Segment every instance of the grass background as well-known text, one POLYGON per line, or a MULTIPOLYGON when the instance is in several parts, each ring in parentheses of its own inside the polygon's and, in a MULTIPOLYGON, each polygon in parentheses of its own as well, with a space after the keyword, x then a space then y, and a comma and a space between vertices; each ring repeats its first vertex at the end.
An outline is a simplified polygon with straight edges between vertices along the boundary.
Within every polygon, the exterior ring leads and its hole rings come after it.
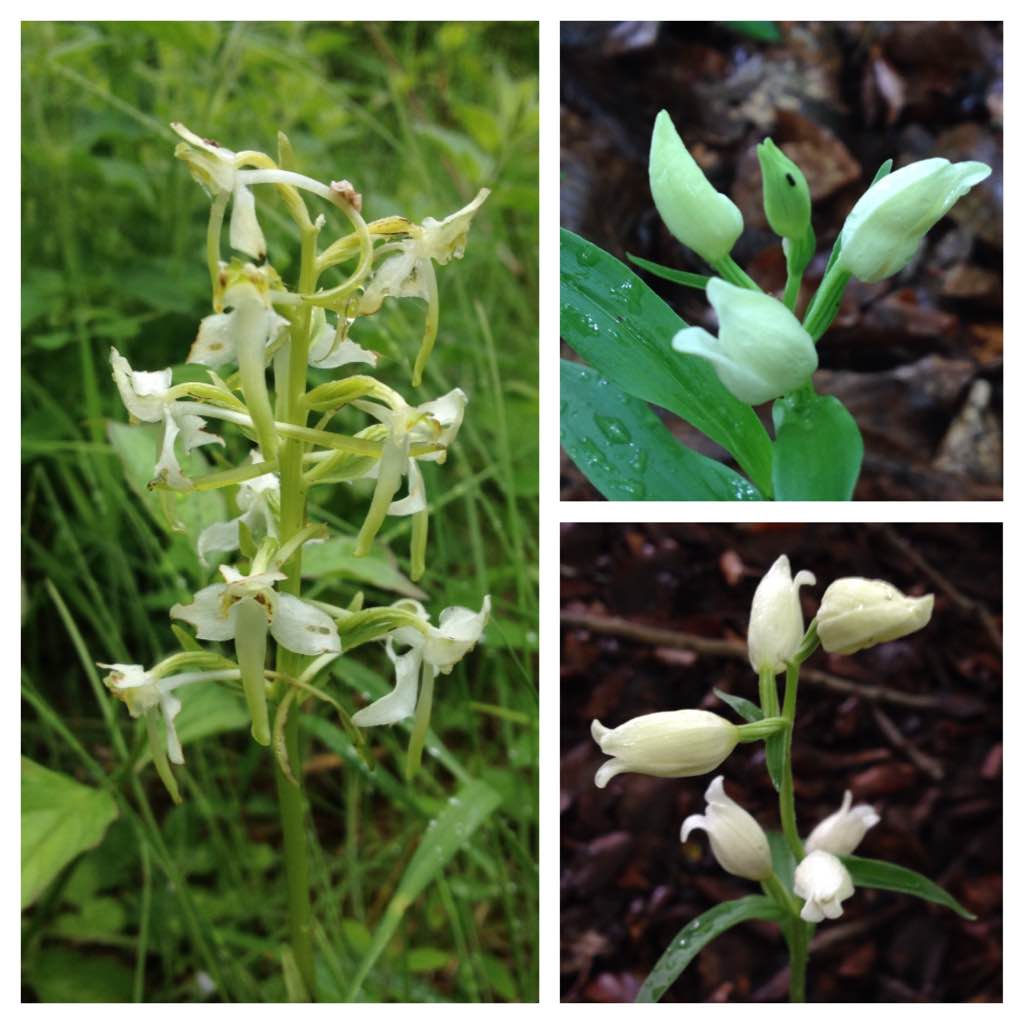
MULTIPOLYGON (((390 302, 357 339, 382 352, 381 377, 418 403, 459 385, 471 398, 463 431, 445 467, 424 467, 433 511, 424 601, 432 612, 492 595, 495 613, 484 645, 438 685, 433 722, 437 738, 414 785, 401 781, 402 728, 370 730, 377 770, 360 771, 336 722, 314 707, 304 715, 305 781, 311 808, 317 967, 321 998, 340 998, 426 828, 470 780, 482 780, 502 801, 406 911, 359 997, 416 1000, 533 1000, 537 993, 537 690, 536 686, 537 356, 537 32, 530 24, 36 23, 22 28, 23 204, 23 755, 109 793, 119 814, 100 845, 71 862, 23 915, 24 998, 48 1001, 282 1000, 280 949, 285 940, 285 897, 271 759, 250 741, 237 705, 207 693, 188 721, 182 807, 173 808, 144 759, 140 726, 104 694, 92 661, 152 662, 175 649, 166 610, 208 580, 186 538, 169 535, 126 481, 126 447, 110 444, 126 417, 110 378, 106 354, 113 343, 140 369, 180 366, 210 300, 202 250, 208 201, 173 154, 172 119, 230 147, 276 151, 276 131, 288 132, 301 170, 323 180, 348 177, 364 195, 364 215, 446 216, 486 184, 494 192, 475 221, 464 261, 440 269, 441 331, 422 389, 407 384, 422 324, 422 304, 390 302)), ((404 584, 385 560, 390 546, 405 570, 409 521, 389 519, 363 580, 332 579, 330 596, 346 601, 361 586, 369 603, 389 603, 404 584)), ((384 652, 368 647, 340 660, 325 684, 351 711, 391 685, 384 652)), ((272 263, 293 284, 297 238, 269 189, 260 198, 272 263)), ((314 491, 314 508, 340 535, 355 534, 368 493, 339 487, 314 491)))

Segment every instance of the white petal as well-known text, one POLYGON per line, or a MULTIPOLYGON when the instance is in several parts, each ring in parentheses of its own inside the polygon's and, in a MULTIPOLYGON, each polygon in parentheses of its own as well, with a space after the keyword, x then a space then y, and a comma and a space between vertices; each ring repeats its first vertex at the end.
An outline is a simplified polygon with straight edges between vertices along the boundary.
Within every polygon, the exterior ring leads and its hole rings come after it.
POLYGON ((359 315, 371 315, 379 310, 385 298, 392 297, 411 297, 428 299, 428 294, 423 282, 422 274, 418 272, 418 260, 411 243, 402 243, 405 250, 387 258, 378 266, 360 299, 359 315))
POLYGON ((218 641, 225 641, 233 638, 235 634, 234 605, 229 609, 226 615, 222 613, 222 599, 227 589, 226 584, 214 584, 198 591, 189 605, 175 604, 170 611, 170 616, 188 622, 196 628, 196 634, 199 639, 218 641))
POLYGON ((387 653, 395 667, 396 684, 394 689, 388 694, 352 715, 353 722, 360 727, 384 725, 400 721, 412 715, 415 709, 418 690, 418 680, 421 661, 419 651, 412 650, 401 656, 395 655, 389 643, 387 653))
POLYGON ((323 325, 315 330, 313 341, 310 347, 309 360, 310 365, 320 368, 333 368, 353 363, 365 363, 375 367, 379 360, 378 354, 363 348, 355 342, 347 338, 340 338, 338 329, 328 323, 324 317, 323 325))
POLYGON ((698 814, 694 814, 687 817, 683 822, 680 836, 681 842, 685 843, 693 830, 700 829, 708 832, 708 820, 704 815, 698 814))
POLYGON ((480 613, 461 607, 447 608, 441 614, 438 627, 430 629, 423 651, 423 659, 444 675, 450 673, 454 667, 479 641, 489 618, 491 605, 489 595, 484 598, 480 613))
POLYGON ((428 256, 441 265, 447 264, 451 259, 462 259, 472 219, 477 211, 490 194, 490 190, 482 188, 470 203, 439 222, 433 218, 425 218, 422 225, 425 234, 421 244, 428 256))
POLYGON ((133 371, 128 361, 115 348, 111 348, 110 357, 113 378, 117 386, 123 402, 131 415, 144 422, 157 422, 163 417, 166 400, 165 395, 172 383, 172 370, 168 369, 152 372, 133 371))
POLYGON ((205 566, 210 565, 207 556, 212 552, 225 552, 237 550, 239 543, 239 524, 241 516, 225 522, 213 523, 201 532, 197 541, 197 552, 201 563, 205 566))
POLYGON ((165 693, 160 702, 160 708, 164 719, 166 730, 167 753, 170 761, 176 764, 184 764, 184 757, 180 742, 175 729, 174 720, 181 709, 181 701, 171 693, 165 693))
POLYGON ((388 516, 405 516, 414 514, 426 508, 425 488, 422 473, 414 460, 410 459, 408 463, 408 493, 406 497, 398 501, 392 502, 388 509, 388 516))
POLYGON ((266 244, 263 233, 258 222, 254 197, 251 191, 244 186, 239 186, 234 189, 232 211, 230 223, 229 240, 232 248, 249 256, 258 262, 262 262, 266 256, 266 244))
POLYGON ((335 623, 325 612, 291 594, 279 593, 270 629, 274 638, 280 645, 293 652, 312 656, 330 652, 341 653, 340 641, 335 623))
POLYGON ((201 320, 198 332, 187 358, 187 363, 196 363, 211 367, 216 367, 237 361, 237 342, 235 334, 236 319, 234 313, 212 313, 201 320))
POLYGON ((604 789, 610 780, 617 775, 625 772, 629 770, 627 764, 623 761, 616 757, 613 758, 601 765, 595 775, 595 785, 599 788, 604 789))

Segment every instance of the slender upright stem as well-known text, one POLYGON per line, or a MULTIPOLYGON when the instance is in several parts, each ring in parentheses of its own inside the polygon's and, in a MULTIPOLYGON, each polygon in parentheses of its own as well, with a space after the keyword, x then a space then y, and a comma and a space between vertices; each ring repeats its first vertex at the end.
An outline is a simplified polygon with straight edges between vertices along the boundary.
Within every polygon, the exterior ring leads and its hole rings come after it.
POLYGON ((811 928, 801 920, 797 919, 793 923, 788 937, 790 954, 790 1002, 806 1002, 806 976, 811 928))
POLYGON ((783 742, 783 765, 782 782, 779 796, 781 821, 784 836, 797 862, 803 859, 804 853, 803 846, 799 836, 796 820, 792 765, 792 739, 799 674, 799 665, 790 663, 787 667, 785 692, 782 715, 787 721, 783 742))

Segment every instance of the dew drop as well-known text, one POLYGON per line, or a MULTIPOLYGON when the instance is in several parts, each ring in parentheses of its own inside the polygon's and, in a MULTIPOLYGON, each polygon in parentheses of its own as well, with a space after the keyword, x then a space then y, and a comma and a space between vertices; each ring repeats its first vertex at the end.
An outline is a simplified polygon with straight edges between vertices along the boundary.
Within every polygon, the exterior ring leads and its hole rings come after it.
POLYGON ((596 424, 608 440, 615 444, 628 444, 632 439, 631 435, 622 421, 614 417, 595 414, 594 419, 596 424))

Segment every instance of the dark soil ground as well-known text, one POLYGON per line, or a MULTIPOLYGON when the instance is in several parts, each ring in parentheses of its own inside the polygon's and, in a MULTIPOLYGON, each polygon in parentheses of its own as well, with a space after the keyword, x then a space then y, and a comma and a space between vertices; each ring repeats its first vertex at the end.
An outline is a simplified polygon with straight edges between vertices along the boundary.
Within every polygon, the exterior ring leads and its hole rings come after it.
MULTIPOLYGON (((786 273, 781 248, 765 222, 755 144, 770 135, 801 167, 811 187, 819 252, 805 279, 801 310, 820 279, 829 252, 847 214, 887 157, 897 166, 933 156, 987 162, 994 171, 930 233, 918 256, 900 275, 874 285, 851 282, 836 321, 819 346, 818 390, 839 396, 859 421, 867 453, 856 499, 999 499, 1002 492, 1002 26, 988 23, 777 23, 778 41, 766 43, 724 23, 564 23, 561 51, 562 224, 625 260, 626 251, 666 265, 706 273, 708 269, 669 234, 654 210, 646 174, 650 133, 657 110, 667 108, 686 143, 718 189, 730 195, 744 214, 745 230, 733 254, 764 288, 781 293, 786 273)), ((640 274, 689 322, 715 329, 702 293, 640 274)), ((592 499, 600 497, 570 461, 563 458, 563 499, 592 499)), ((670 415, 666 421, 681 441, 710 454, 724 454, 670 415)))
MULTIPOLYGON (((562 536, 561 838, 562 856, 561 964, 564 1001, 630 1001, 663 950, 686 923, 715 903, 758 890, 718 868, 700 831, 681 847, 678 828, 688 814, 703 811, 708 777, 672 780, 627 773, 598 791, 592 777, 604 759, 589 733, 592 718, 612 727, 642 713, 696 706, 735 718, 711 691, 715 687, 756 700, 758 684, 746 660, 745 639, 750 602, 758 580, 781 552, 789 555, 793 569, 814 571, 819 584, 800 592, 808 621, 829 581, 845 575, 887 579, 909 594, 936 593, 933 620, 922 632, 848 657, 816 652, 802 673, 794 745, 796 807, 802 835, 839 806, 845 788, 883 816, 856 853, 899 863, 936 880, 978 916, 974 923, 906 895, 860 889, 845 905, 841 919, 819 926, 812 947, 807 996, 811 1001, 938 1002, 999 1001, 1002 997, 1002 803, 1001 526, 944 524, 913 526, 798 526, 564 525, 562 536)), ((749 923, 729 931, 709 945, 665 995, 671 1001, 757 1002, 786 999, 788 980, 784 942, 773 924, 749 923)), ((765 769, 761 743, 739 748, 722 766, 729 793, 767 828, 778 828, 778 803, 765 769)))

